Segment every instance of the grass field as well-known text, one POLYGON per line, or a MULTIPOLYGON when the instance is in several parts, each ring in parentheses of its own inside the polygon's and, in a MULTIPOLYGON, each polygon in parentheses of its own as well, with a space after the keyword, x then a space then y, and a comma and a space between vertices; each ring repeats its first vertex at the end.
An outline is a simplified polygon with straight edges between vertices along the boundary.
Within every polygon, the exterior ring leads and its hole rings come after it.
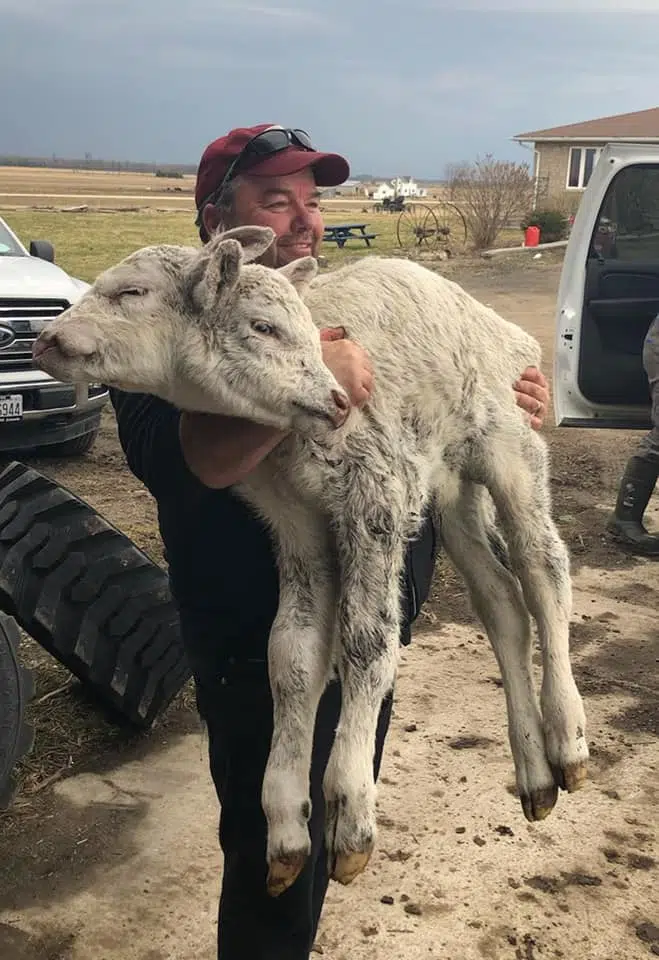
MULTIPOLYGON (((194 244, 199 242, 194 223, 194 177, 187 176, 181 179, 155 177, 151 174, 38 168, 0 167, 0 213, 26 244, 32 239, 48 239, 54 244, 57 262, 68 272, 87 281, 137 248, 159 242, 194 244), (81 206, 88 207, 83 211, 72 209, 81 206)), ((401 244, 397 234, 399 215, 373 212, 373 201, 358 197, 339 197, 322 200, 325 223, 367 222, 368 232, 378 234, 371 248, 360 242, 351 241, 341 251, 333 243, 324 243, 322 253, 334 266, 350 257, 368 254, 419 256, 432 259, 439 249, 432 244, 415 247, 408 226, 401 244)), ((433 200, 420 202, 418 224, 435 223, 432 211, 436 211, 437 225, 450 227, 451 255, 459 256, 467 251, 463 222, 445 207, 438 207, 433 200)), ((505 229, 498 238, 499 245, 515 245, 521 242, 521 231, 505 229)))
MULTIPOLYGON (((102 270, 115 263, 139 247, 154 243, 198 244, 199 240, 192 216, 186 213, 165 213, 152 211, 105 213, 90 212, 80 213, 64 213, 56 211, 14 210, 4 214, 5 220, 27 245, 31 239, 48 239, 54 244, 57 263, 68 272, 90 282, 102 270)), ((334 264, 353 256, 375 253, 388 255, 406 253, 400 247, 396 236, 397 216, 389 214, 363 214, 363 220, 368 222, 369 230, 377 234, 377 239, 369 249, 363 242, 350 242, 341 251, 332 243, 324 243, 322 253, 334 264)), ((346 221, 346 214, 326 213, 326 223, 340 223, 346 221)))
MULTIPOLYGON (((54 244, 57 263, 70 274, 90 282, 102 271, 140 247, 156 243, 198 244, 199 240, 191 213, 144 210, 137 212, 124 211, 112 213, 95 212, 71 213, 25 209, 2 212, 0 207, 0 213, 27 246, 32 239, 48 239, 54 244)), ((322 252, 333 266, 353 257, 369 254, 415 256, 420 250, 401 249, 396 234, 398 216, 389 214, 364 214, 355 219, 368 222, 369 231, 378 234, 370 249, 364 243, 350 242, 341 251, 333 243, 324 243, 322 252)), ((503 245, 520 243, 520 232, 504 231, 498 241, 503 245)), ((325 212, 325 220, 328 224, 346 222, 346 213, 325 212)), ((454 252, 459 255, 465 250, 460 243, 454 252)))

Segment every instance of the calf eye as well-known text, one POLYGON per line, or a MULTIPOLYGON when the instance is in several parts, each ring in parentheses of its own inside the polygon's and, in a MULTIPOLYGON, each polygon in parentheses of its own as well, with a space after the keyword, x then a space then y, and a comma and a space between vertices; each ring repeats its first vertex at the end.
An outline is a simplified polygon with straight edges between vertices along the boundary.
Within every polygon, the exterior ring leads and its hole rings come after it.
POLYGON ((269 336, 273 335, 275 332, 274 327, 270 324, 264 321, 258 320, 254 320, 251 324, 253 330, 258 333, 269 336))
POLYGON ((127 288, 119 292, 118 296, 122 297, 125 296, 143 296, 147 294, 147 290, 143 288, 127 288))

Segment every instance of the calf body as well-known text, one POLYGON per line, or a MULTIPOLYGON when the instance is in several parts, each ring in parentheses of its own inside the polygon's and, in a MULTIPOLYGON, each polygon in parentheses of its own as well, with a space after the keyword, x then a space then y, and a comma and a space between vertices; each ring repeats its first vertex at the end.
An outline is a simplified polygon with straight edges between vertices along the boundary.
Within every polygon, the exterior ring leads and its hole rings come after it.
POLYGON ((273 238, 266 229, 242 228, 214 239, 204 251, 170 247, 146 248, 100 277, 83 299, 49 326, 35 349, 36 362, 61 379, 90 379, 160 395, 182 408, 246 416, 291 432, 237 489, 269 525, 276 546, 281 598, 269 641, 269 670, 274 706, 274 732, 261 795, 268 828, 269 891, 276 896, 294 881, 309 854, 309 773, 315 712, 326 683, 337 672, 342 682, 342 711, 324 782, 330 875, 345 884, 366 866, 376 838, 375 791, 372 764, 377 719, 382 699, 394 684, 399 650, 401 577, 406 543, 417 534, 424 509, 436 512, 447 554, 462 574, 500 666, 506 696, 509 735, 521 804, 528 820, 542 819, 554 807, 559 787, 574 791, 584 782, 588 755, 583 705, 571 672, 568 641, 571 595, 568 555, 551 517, 546 445, 529 427, 515 403, 511 385, 525 366, 539 363, 539 346, 530 336, 469 296, 457 285, 410 261, 370 257, 321 277, 309 257, 276 271, 244 262, 257 257, 273 238), (322 362, 318 328, 339 324, 370 353, 376 387, 366 408, 349 410, 344 393, 322 362), (533 684, 531 617, 535 622, 542 652, 543 677, 539 701, 533 684), (504 567, 491 548, 503 533, 510 561, 504 567))

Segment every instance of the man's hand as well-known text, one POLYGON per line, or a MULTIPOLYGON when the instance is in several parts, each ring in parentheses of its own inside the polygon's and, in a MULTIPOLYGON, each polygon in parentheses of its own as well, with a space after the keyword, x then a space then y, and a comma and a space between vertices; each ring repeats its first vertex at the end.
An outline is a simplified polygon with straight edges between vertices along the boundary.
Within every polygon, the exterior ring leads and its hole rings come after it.
POLYGON ((549 404, 550 394, 548 383, 541 371, 534 367, 527 367, 519 379, 513 385, 517 404, 530 415, 530 423, 533 429, 540 430, 543 424, 549 404))
POLYGON ((347 393, 353 406, 361 407, 369 398, 373 385, 373 372, 367 353, 357 344, 347 339, 343 327, 321 329, 320 335, 324 362, 347 393))

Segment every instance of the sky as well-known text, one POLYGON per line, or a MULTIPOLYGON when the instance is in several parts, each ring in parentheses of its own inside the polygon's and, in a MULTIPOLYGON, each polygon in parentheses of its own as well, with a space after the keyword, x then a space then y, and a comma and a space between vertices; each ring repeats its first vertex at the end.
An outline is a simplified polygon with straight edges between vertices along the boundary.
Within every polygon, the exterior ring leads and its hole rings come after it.
POLYGON ((0 154, 79 157, 196 164, 206 143, 236 126, 270 122, 306 128, 317 148, 344 153, 354 174, 440 178, 448 165, 492 154, 498 159, 530 162, 530 151, 510 141, 520 132, 659 106, 659 0, 286 0, 0 0, 0 154))

